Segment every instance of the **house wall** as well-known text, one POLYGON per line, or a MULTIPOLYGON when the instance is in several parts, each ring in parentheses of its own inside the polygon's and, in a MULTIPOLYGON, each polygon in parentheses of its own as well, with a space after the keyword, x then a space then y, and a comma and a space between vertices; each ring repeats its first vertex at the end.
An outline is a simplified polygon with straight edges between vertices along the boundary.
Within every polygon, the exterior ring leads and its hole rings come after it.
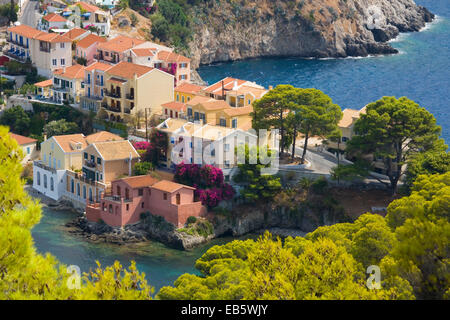
POLYGON ((36 148, 36 143, 31 143, 29 144, 21 145, 23 151, 24 157, 22 160, 22 164, 26 164, 28 161, 36 159, 39 155, 39 153, 36 148))
POLYGON ((54 200, 59 200, 64 193, 65 185, 65 170, 56 170, 40 163, 36 161, 33 164, 33 188, 37 191, 50 198, 54 200))
POLYGON ((91 64, 92 63, 94 59, 94 55, 97 54, 97 50, 98 42, 96 42, 87 48, 82 48, 78 46, 76 46, 76 52, 75 52, 77 57, 82 57, 86 59, 87 61, 87 65, 91 64))
POLYGON ((40 51, 40 40, 33 40, 32 61, 35 65, 38 71, 38 74, 49 78, 52 77, 52 74, 55 69, 59 69, 63 67, 68 67, 72 65, 72 55, 71 42, 64 42, 64 48, 61 48, 61 43, 51 43, 51 48, 49 54, 48 52, 40 51), (53 59, 56 59, 56 65, 53 64, 53 59), (61 59, 64 59, 64 64, 61 63, 61 59))

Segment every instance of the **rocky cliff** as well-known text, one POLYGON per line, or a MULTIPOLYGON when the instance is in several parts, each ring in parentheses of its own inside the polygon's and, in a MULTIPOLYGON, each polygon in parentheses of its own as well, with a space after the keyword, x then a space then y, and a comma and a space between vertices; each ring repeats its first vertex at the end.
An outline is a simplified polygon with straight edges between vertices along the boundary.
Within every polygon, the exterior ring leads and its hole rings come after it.
POLYGON ((265 0, 222 0, 218 1, 207 1, 194 7, 191 14, 192 20, 193 40, 188 44, 194 67, 202 64, 259 57, 290 56, 311 57, 332 57, 365 56, 372 54, 388 54, 398 52, 386 42, 395 37, 401 32, 418 31, 434 19, 434 15, 425 8, 415 4, 413 0, 279 0, 275 1, 265 0))

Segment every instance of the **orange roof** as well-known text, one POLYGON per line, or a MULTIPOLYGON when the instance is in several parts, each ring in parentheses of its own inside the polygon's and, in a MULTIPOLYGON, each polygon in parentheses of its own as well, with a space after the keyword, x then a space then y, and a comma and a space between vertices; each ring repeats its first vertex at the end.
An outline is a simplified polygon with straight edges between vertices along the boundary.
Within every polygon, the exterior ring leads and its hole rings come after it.
POLYGON ((130 177, 119 179, 123 181, 128 184, 131 188, 141 188, 151 186, 158 182, 159 180, 155 178, 150 175, 143 175, 145 176, 140 176, 130 177))
POLYGON ((84 48, 88 48, 95 43, 100 42, 98 43, 103 43, 107 41, 106 39, 97 35, 93 34, 90 34, 84 38, 77 43, 77 47, 84 48))
POLYGON ((194 96, 190 101, 186 102, 188 105, 193 106, 197 105, 197 104, 206 102, 211 101, 218 101, 214 99, 209 97, 201 96, 194 96))
POLYGON ((47 79, 49 80, 45 80, 40 82, 35 83, 34 85, 38 87, 47 87, 53 85, 53 80, 51 79, 47 79))
POLYGON ((185 112, 186 110, 186 104, 184 103, 173 101, 171 102, 167 102, 169 103, 162 104, 162 108, 163 107, 173 110, 181 112, 185 112))
POLYGON ((39 34, 46 33, 26 25, 19 25, 17 26, 11 27, 7 29, 8 31, 9 32, 13 32, 17 34, 21 35, 28 38, 33 38, 39 35, 39 34))
POLYGON ((24 145, 34 143, 36 143, 37 140, 35 139, 20 135, 10 132, 9 133, 10 137, 16 140, 19 145, 24 145))
POLYGON ((231 108, 231 107, 226 101, 222 100, 215 100, 213 99, 210 101, 198 103, 206 110, 219 110, 231 108))
POLYGON ((88 31, 85 30, 80 28, 74 28, 68 31, 69 32, 64 33, 64 37, 65 36, 72 40, 72 41, 75 40, 82 35, 88 32, 88 31))
POLYGON ((58 144, 61 147, 64 152, 79 152, 87 146, 87 143, 84 135, 82 134, 73 134, 69 135, 65 135, 55 136, 52 137, 58 144), (80 149, 76 149, 73 147, 77 144, 78 144, 80 145, 80 149))
POLYGON ((94 5, 84 2, 80 1, 80 2, 75 3, 75 5, 79 5, 80 7, 88 12, 95 12, 100 10, 100 8, 94 5))
POLYGON ((66 67, 64 71, 64 69, 58 69, 53 72, 55 75, 59 75, 66 78, 73 79, 84 79, 84 73, 85 67, 81 65, 77 64, 76 64, 69 67, 66 67))
POLYGON ((43 19, 49 22, 65 22, 68 20, 63 17, 55 13, 51 13, 49 14, 48 14, 41 19, 43 19))
POLYGON ((94 62, 85 68, 85 71, 89 71, 96 70, 105 71, 112 67, 113 66, 105 63, 99 62, 94 62))
POLYGON ((205 87, 189 83, 184 83, 179 85, 174 89, 177 92, 188 93, 193 94, 197 93, 203 89, 205 87))
POLYGON ((190 59, 186 57, 173 52, 163 51, 159 51, 158 54, 158 59, 164 61, 172 63, 180 63, 178 62, 188 63, 191 61, 190 59))
POLYGON ((182 188, 186 188, 188 189, 195 190, 195 188, 188 186, 180 184, 170 181, 166 180, 162 180, 152 185, 152 188, 166 192, 172 193, 182 188))
POLYGON ((145 42, 145 41, 120 35, 106 42, 102 43, 98 45, 98 49, 101 50, 111 51, 118 52, 123 52, 145 42))
POLYGON ((99 131, 99 132, 91 134, 86 137, 86 140, 88 144, 91 144, 95 142, 106 141, 119 141, 124 140, 123 138, 117 135, 107 131, 99 131))
POLYGON ((35 39, 42 41, 55 43, 60 42, 72 42, 72 40, 66 36, 64 35, 60 35, 57 33, 41 33, 41 34, 35 37, 35 39))
POLYGON ((205 92, 217 94, 221 95, 222 93, 222 81, 223 83, 223 88, 227 91, 232 90, 236 82, 238 86, 239 86, 247 82, 246 80, 242 80, 229 77, 217 82, 214 84, 203 89, 205 92))
POLYGON ((358 110, 350 109, 346 109, 344 110, 343 111, 343 117, 340 121, 338 125, 340 127, 349 127, 353 122, 354 118, 359 118, 360 111, 358 110))
POLYGON ((224 109, 224 113, 230 116, 246 115, 251 113, 252 111, 253 113, 253 107, 251 106, 244 106, 246 107, 241 107, 235 108, 231 107, 231 108, 224 109))
POLYGON ((92 144, 101 156, 105 161, 116 160, 129 159, 131 154, 132 159, 141 158, 135 149, 128 140, 122 140, 120 141, 109 141, 95 142, 92 144))
POLYGON ((107 73, 114 76, 118 76, 124 78, 131 79, 134 75, 135 74, 139 77, 153 70, 153 68, 141 65, 139 65, 123 61, 114 66, 107 70, 107 73))
POLYGON ((154 51, 157 49, 145 48, 136 48, 131 50, 135 55, 139 57, 154 56, 152 50, 154 51))

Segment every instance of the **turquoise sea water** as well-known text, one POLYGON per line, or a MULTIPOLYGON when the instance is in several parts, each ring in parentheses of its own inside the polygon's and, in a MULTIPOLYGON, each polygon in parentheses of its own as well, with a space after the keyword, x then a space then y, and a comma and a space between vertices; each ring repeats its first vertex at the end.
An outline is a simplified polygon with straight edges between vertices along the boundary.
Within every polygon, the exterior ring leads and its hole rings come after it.
MULTIPOLYGON (((402 54, 391 56, 355 59, 321 60, 291 59, 270 59, 243 61, 202 67, 199 71, 203 78, 211 83, 229 76, 255 81, 266 86, 287 83, 301 87, 314 87, 322 90, 331 96, 342 108, 360 108, 384 95, 407 96, 424 106, 435 115, 439 123, 443 128, 443 136, 450 144, 449 101, 450 55, 450 9, 449 0, 419 0, 418 3, 427 7, 438 16, 438 20, 422 32, 401 35, 393 44, 402 54)), ((33 230, 33 235, 37 249, 42 253, 49 252, 66 264, 79 265, 83 272, 95 267, 95 260, 99 260, 105 267, 118 259, 124 266, 128 266, 131 260, 135 260, 139 270, 146 273, 148 281, 158 289, 164 285, 170 285, 180 275, 187 272, 195 273, 194 263, 211 245, 229 242, 231 238, 224 238, 190 252, 184 252, 170 249, 161 244, 154 242, 144 246, 130 246, 122 247, 105 244, 91 244, 65 231, 64 224, 75 218, 74 214, 66 212, 56 212, 45 209, 42 220, 33 230)))
POLYGON ((258 59, 204 66, 198 70, 203 79, 209 83, 213 83, 229 76, 254 81, 265 86, 281 84, 289 84, 299 87, 320 89, 326 93, 338 104, 344 109, 349 108, 359 109, 383 96, 405 96, 417 102, 434 114, 443 129, 443 138, 450 144, 450 81, 450 0, 416 0, 417 4, 425 6, 434 13, 438 15, 436 22, 430 24, 421 32, 402 34, 391 44, 402 52, 398 55, 361 58, 333 59, 258 59))

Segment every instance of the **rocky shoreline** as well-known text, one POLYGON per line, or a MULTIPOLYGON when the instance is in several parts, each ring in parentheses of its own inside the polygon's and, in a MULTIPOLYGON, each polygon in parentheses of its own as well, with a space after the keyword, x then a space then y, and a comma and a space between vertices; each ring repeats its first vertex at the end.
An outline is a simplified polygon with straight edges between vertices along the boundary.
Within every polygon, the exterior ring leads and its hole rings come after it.
POLYGON ((266 0, 248 1, 237 12, 232 3, 217 0, 206 7, 193 13, 193 17, 197 22, 193 27, 194 35, 188 46, 188 53, 192 60, 192 65, 194 69, 201 65, 255 58, 274 57, 340 58, 353 56, 364 57, 370 55, 398 54, 398 51, 387 42, 397 37, 399 33, 420 31, 426 24, 434 20, 435 15, 424 7, 416 5, 413 0, 350 0, 337 2, 328 0, 302 1, 303 5, 292 10, 288 2, 273 2, 266 0))

